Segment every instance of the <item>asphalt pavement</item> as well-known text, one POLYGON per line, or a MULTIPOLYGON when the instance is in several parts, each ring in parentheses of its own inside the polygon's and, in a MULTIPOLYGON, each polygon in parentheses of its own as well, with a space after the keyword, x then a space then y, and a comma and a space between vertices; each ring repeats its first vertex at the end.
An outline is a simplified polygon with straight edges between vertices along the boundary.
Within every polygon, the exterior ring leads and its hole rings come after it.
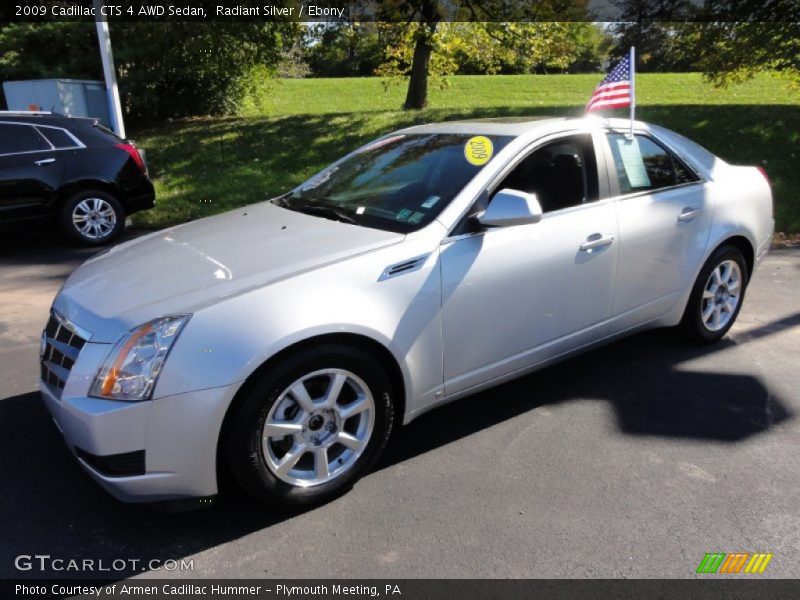
POLYGON ((303 513, 276 511, 255 504, 231 486, 210 510, 172 515, 114 501, 85 474, 63 444, 36 391, 38 341, 53 297, 68 274, 95 251, 69 248, 45 235, 2 242, 0 253, 0 577, 86 576, 92 573, 18 571, 13 564, 20 554, 46 554, 54 558, 140 561, 135 566, 100 576, 326 578, 555 577, 691 577, 706 552, 769 552, 775 555, 762 577, 797 577, 800 573, 800 251, 773 250, 755 274, 738 321, 728 337, 714 346, 690 346, 669 330, 644 333, 431 412, 399 431, 376 469, 339 500, 303 513), (149 560, 190 560, 192 571, 148 570, 149 560))

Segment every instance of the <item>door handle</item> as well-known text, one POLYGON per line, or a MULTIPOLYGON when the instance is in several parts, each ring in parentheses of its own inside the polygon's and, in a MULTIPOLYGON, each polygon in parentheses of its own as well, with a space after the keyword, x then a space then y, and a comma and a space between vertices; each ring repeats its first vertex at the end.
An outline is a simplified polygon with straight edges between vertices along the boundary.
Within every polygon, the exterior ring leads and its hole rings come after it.
POLYGON ((599 234, 595 234, 586 239, 588 240, 580 245, 580 250, 588 252, 607 246, 613 243, 616 238, 612 235, 602 236, 599 234))
POLYGON ((35 161, 34 164, 38 166, 41 166, 49 164, 55 162, 56 158, 46 158, 48 159, 43 159, 35 161))
POLYGON ((677 221, 683 222, 687 222, 692 220, 697 217, 701 213, 701 209, 690 207, 685 207, 680 214, 677 221))

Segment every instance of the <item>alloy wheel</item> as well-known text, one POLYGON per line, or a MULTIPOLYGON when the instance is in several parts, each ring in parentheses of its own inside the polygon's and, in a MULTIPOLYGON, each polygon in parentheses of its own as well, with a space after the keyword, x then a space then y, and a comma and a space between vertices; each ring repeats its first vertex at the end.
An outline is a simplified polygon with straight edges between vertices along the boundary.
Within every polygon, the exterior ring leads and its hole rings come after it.
POLYGON ((711 273, 705 285, 700 306, 702 323, 710 331, 715 332, 724 328, 733 317, 739 304, 742 290, 742 274, 739 266, 735 260, 724 260, 711 273))
POLYGON ((95 240, 107 237, 114 231, 117 223, 117 215, 110 203, 102 198, 92 197, 78 202, 72 212, 72 222, 78 232, 86 238, 95 240))
POLYGON ((271 407, 264 423, 262 435, 262 451, 267 466, 274 475, 286 483, 301 487, 320 485, 341 476, 353 467, 366 448, 372 434, 375 416, 374 399, 367 385, 357 375, 345 370, 332 368, 312 372, 298 379, 285 389, 271 407))

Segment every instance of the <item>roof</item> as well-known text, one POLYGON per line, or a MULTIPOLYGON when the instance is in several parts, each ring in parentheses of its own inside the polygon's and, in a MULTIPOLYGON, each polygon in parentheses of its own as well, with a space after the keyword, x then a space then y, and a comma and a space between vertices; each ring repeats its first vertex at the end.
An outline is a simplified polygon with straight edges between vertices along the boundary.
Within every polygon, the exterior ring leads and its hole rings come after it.
POLYGON ((78 121, 89 122, 97 121, 97 118, 75 117, 61 114, 42 111, 0 111, 0 121, 9 121, 14 122, 16 121, 30 123, 38 123, 42 125, 52 124, 61 126, 65 126, 65 120, 68 122, 74 122, 78 121))
MULTIPOLYGON (((572 116, 560 117, 538 116, 516 116, 514 117, 484 118, 448 121, 415 126, 402 130, 406 133, 451 133, 519 136, 532 133, 543 135, 569 129, 604 127, 619 128, 629 127, 630 120, 617 118, 609 119, 593 116, 572 116)), ((640 129, 648 129, 648 125, 643 122, 636 121, 635 126, 640 129)))
POLYGON ((47 78, 37 79, 17 80, 7 81, 3 84, 10 84, 14 85, 19 84, 27 84, 45 82, 54 82, 88 84, 95 84, 103 86, 106 84, 101 80, 79 79, 56 77, 58 78, 47 78))

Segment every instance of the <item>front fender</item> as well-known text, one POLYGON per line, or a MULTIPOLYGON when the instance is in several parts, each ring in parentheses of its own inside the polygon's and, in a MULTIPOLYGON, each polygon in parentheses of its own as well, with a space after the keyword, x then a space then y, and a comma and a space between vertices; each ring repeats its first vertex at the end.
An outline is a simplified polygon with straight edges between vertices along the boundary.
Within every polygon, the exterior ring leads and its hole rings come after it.
POLYGON ((292 345, 321 335, 348 333, 367 337, 385 347, 396 360, 404 378, 407 410, 432 399, 442 384, 441 300, 437 250, 429 255, 422 268, 395 278, 378 280, 385 264, 419 251, 404 243, 377 253, 372 253, 293 277, 245 294, 225 299, 195 312, 168 357, 154 393, 155 398, 197 390, 230 385, 244 380, 269 359, 292 345))

